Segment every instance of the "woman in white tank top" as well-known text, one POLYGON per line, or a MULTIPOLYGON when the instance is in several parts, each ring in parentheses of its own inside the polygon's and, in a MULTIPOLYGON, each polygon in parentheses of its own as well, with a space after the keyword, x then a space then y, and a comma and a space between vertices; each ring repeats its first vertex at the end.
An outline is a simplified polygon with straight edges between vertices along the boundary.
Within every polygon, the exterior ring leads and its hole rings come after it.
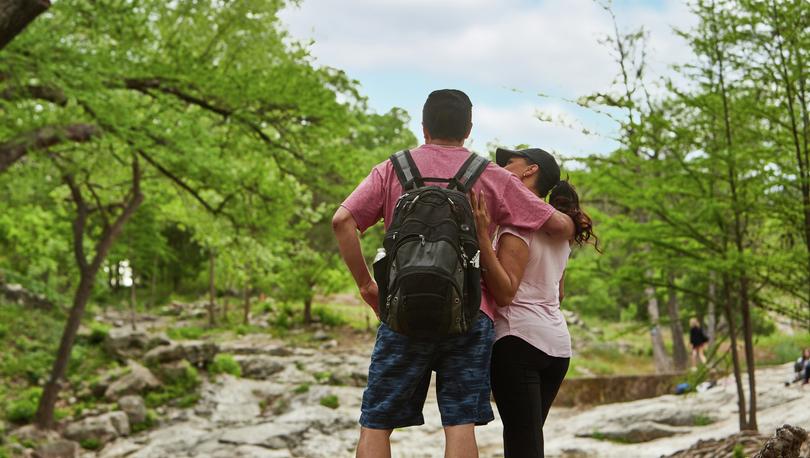
POLYGON ((504 457, 543 457, 543 439, 542 428, 552 403, 568 369, 571 353, 570 335, 560 306, 563 296, 564 273, 573 243, 582 245, 592 240, 596 246, 591 219, 580 209, 578 195, 570 183, 560 180, 560 169, 553 157, 542 149, 508 150, 499 148, 496 153, 496 162, 522 180, 525 185, 543 200, 550 193, 549 203, 574 221, 574 232, 569 239, 554 238, 542 231, 527 233, 507 227, 498 228, 493 240, 487 232, 489 217, 485 203, 481 196, 470 195, 476 219, 487 302, 497 304, 495 315, 496 341, 493 348, 491 371, 493 392, 504 427, 504 457))

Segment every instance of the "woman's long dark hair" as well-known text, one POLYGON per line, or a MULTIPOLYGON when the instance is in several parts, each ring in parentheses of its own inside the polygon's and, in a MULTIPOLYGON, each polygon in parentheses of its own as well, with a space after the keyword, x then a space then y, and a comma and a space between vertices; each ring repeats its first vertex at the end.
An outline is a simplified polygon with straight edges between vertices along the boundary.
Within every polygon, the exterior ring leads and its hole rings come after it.
POLYGON ((549 203, 557 210, 567 215, 574 221, 575 231, 574 241, 580 246, 588 243, 592 243, 597 251, 601 253, 598 243, 598 238, 594 232, 592 219, 584 212, 580 206, 579 197, 573 185, 566 180, 560 180, 550 190, 549 203))

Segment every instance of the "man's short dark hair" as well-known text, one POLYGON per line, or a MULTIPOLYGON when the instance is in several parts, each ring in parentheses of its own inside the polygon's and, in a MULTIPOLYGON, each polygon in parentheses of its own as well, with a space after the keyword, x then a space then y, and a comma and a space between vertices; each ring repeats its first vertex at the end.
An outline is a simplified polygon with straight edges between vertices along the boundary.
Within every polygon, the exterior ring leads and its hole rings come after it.
POLYGON ((472 104, 468 96, 463 91, 452 89, 434 90, 428 97, 423 108, 423 124, 432 139, 464 140, 471 125, 471 118, 472 104))

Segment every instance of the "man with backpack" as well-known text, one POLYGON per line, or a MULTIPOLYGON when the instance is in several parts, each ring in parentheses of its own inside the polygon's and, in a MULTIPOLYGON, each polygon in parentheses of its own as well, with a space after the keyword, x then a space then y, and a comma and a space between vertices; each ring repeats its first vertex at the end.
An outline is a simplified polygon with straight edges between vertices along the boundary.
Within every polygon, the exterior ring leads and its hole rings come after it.
POLYGON ((437 398, 446 437, 446 457, 478 457, 474 428, 495 419, 490 404, 489 364, 494 333, 491 316, 478 311, 480 300, 477 242, 469 204, 464 197, 467 192, 483 193, 494 226, 505 225, 528 231, 542 229, 554 236, 569 238, 574 234, 572 220, 535 196, 510 173, 469 152, 462 145, 472 129, 470 99, 462 91, 448 89, 431 92, 423 108, 423 129, 425 144, 413 150, 398 153, 375 167, 338 209, 333 218, 333 227, 341 254, 357 284, 363 298, 381 319, 361 408, 361 433, 357 449, 357 457, 390 457, 390 435, 394 428, 424 424, 422 412, 432 372, 436 372, 437 398), (383 218, 387 232, 374 269, 379 285, 373 280, 363 257, 357 231, 363 232, 383 218))

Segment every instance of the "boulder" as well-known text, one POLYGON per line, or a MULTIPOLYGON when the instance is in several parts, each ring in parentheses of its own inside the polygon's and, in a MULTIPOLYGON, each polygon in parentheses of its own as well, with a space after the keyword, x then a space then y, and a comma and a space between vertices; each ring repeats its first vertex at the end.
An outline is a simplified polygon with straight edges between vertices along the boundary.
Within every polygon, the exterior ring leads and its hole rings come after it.
POLYGON ((181 360, 184 358, 184 351, 182 346, 176 343, 172 343, 164 346, 158 346, 148 351, 144 357, 144 360, 147 365, 156 365, 165 363, 169 363, 181 360))
POLYGON ((130 426, 127 414, 121 411, 117 411, 94 417, 89 417, 79 421, 68 424, 65 429, 64 436, 69 439, 79 442, 89 440, 94 440, 103 445, 119 437, 129 435, 130 433, 130 426))
POLYGON ((154 367, 155 374, 162 380, 167 381, 175 380, 183 377, 187 369, 191 365, 185 360, 179 360, 154 367))
POLYGON ((161 386, 160 382, 148 369, 133 361, 128 362, 129 372, 108 386, 105 392, 105 397, 111 400, 119 399, 121 396, 140 393, 144 391, 157 388, 161 386))
POLYGON ((174 362, 184 359, 196 366, 202 367, 211 363, 219 351, 219 348, 216 343, 205 341, 187 341, 180 343, 171 343, 167 345, 158 346, 150 350, 144 357, 145 362, 149 365, 155 365, 174 362))
POLYGON ((77 442, 61 439, 59 440, 47 443, 37 448, 35 456, 39 458, 79 458, 80 454, 80 446, 77 442))
POLYGON ((235 358, 240 365, 242 370, 242 376, 246 378, 261 379, 266 379, 273 375, 282 371, 285 369, 285 365, 278 361, 278 359, 273 357, 260 355, 253 355, 249 356, 239 356, 235 358))
POLYGON ((133 329, 128 326, 127 327, 113 328, 108 331, 104 341, 104 348, 112 356, 122 359, 128 359, 141 356, 146 351, 149 340, 149 335, 142 329, 133 329))
POLYGON ((184 358, 192 364, 199 367, 205 366, 212 362, 219 351, 219 347, 216 343, 207 341, 187 341, 182 343, 184 358))
POLYGON ((38 443, 59 440, 59 435, 55 431, 49 430, 44 430, 40 429, 33 424, 30 424, 11 431, 10 431, 9 435, 16 438, 21 442, 29 442, 38 443))
POLYGON ((608 423, 594 432, 577 434, 578 437, 589 437, 627 443, 638 443, 645 442, 664 437, 668 437, 689 432, 688 428, 683 428, 675 427, 651 421, 643 421, 624 426, 616 423, 608 423))
POLYGON ((147 410, 143 398, 136 395, 128 395, 118 399, 118 404, 121 410, 126 413, 127 416, 131 425, 144 422, 147 417, 147 410))

